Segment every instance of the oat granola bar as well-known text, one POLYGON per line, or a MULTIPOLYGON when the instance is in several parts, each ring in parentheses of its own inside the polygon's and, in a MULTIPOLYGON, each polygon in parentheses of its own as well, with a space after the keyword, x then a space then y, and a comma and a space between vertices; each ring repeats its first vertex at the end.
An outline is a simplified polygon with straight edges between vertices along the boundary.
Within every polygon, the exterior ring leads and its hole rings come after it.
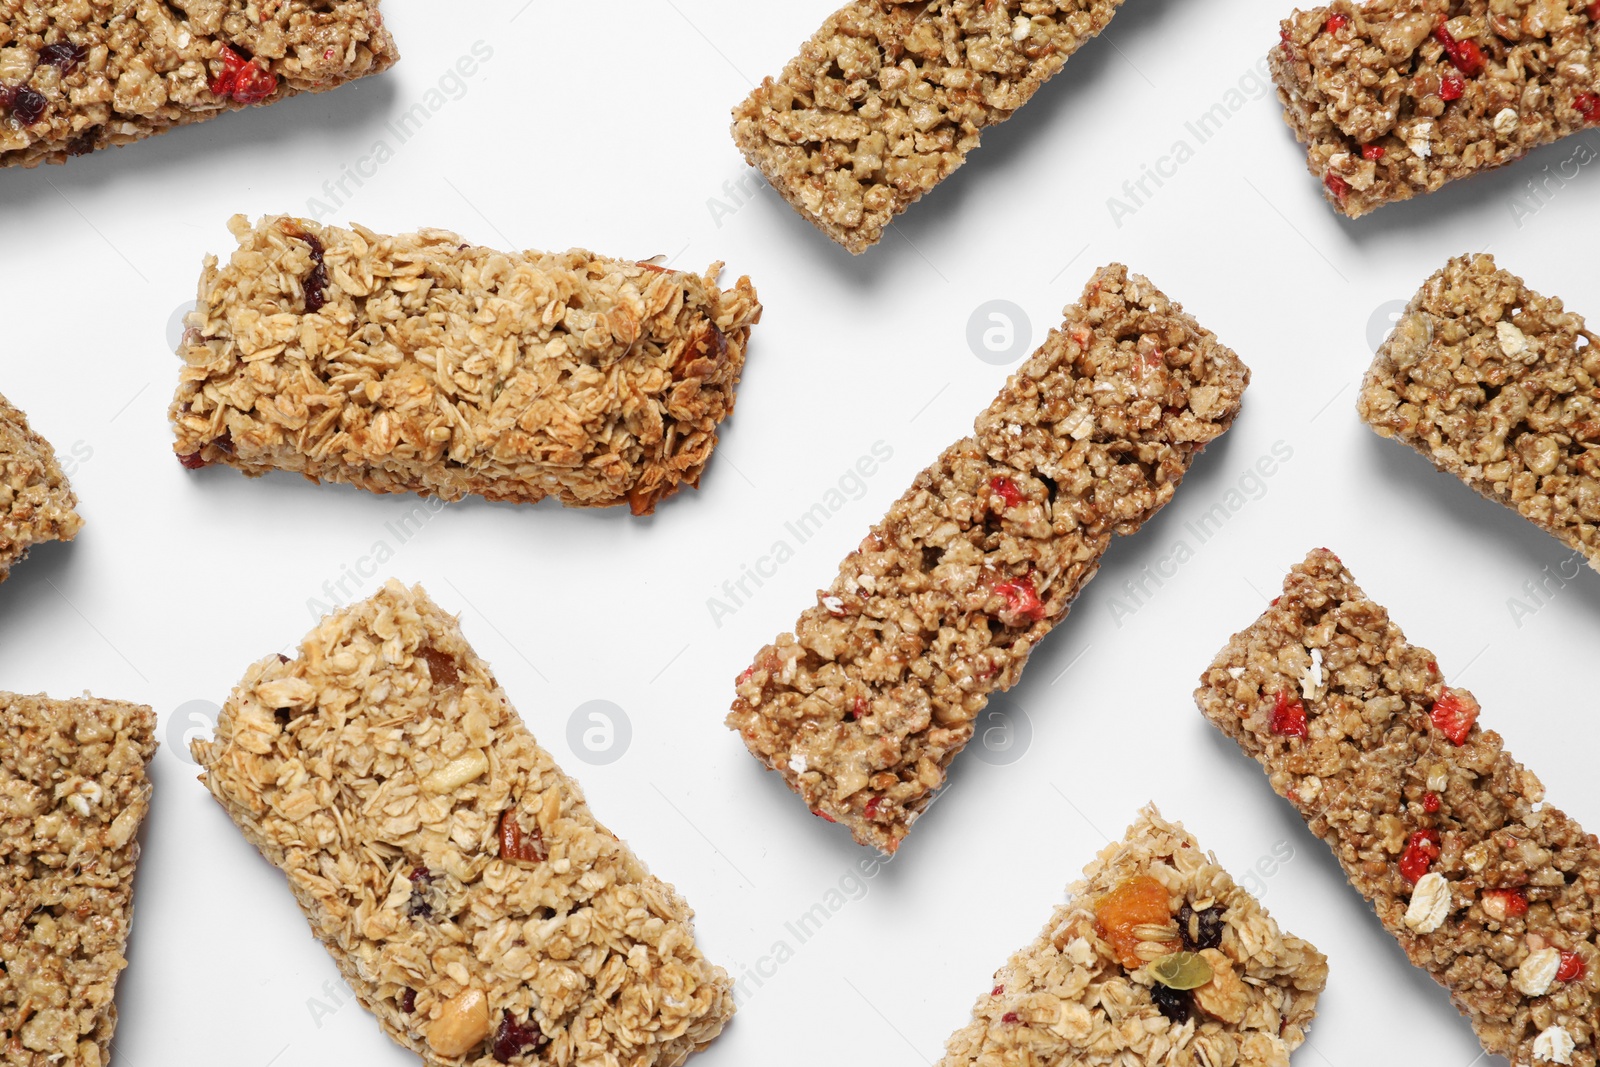
POLYGON ((1551 1063, 1595 1067, 1600 998, 1600 843, 1561 811, 1545 805, 1540 781, 1505 751, 1500 736, 1477 725, 1479 705, 1469 692, 1447 686, 1431 651, 1409 644, 1384 608, 1367 598, 1335 555, 1319 549, 1290 572, 1280 598, 1249 628, 1235 636, 1205 673, 1195 697, 1204 715, 1264 766, 1275 791, 1289 800, 1333 850, 1348 877, 1411 959, 1448 990, 1489 1054, 1508 1057, 1517 1067, 1551 1063))
POLYGON ((1167 1067, 1232 1064, 1248 1067, 1282 1067, 1304 1040, 1329 974, 1325 957, 1311 944, 1283 932, 1258 901, 1240 887, 1180 824, 1167 823, 1153 805, 1144 809, 1122 841, 1107 845, 1074 885, 1037 939, 1012 957, 974 1007, 972 1022, 953 1036, 939 1067, 986 1067, 1003 1064, 1057 1067, 1167 1067))
POLYGON ((696 486, 734 401, 749 332, 762 310, 747 277, 727 291, 716 287, 717 263, 702 277, 645 263, 606 259, 585 251, 504 253, 464 243, 453 233, 435 229, 394 237, 287 217, 266 217, 253 227, 239 215, 229 225, 241 245, 224 268, 208 257, 180 354, 186 362, 171 410, 177 452, 187 467, 224 463, 256 476, 277 468, 372 490, 530 502, 554 495, 570 506, 628 505, 642 516, 684 485, 696 486))
POLYGON ((25 557, 31 546, 52 540, 71 541, 83 526, 76 509, 77 500, 50 444, 30 427, 26 416, 0 395, 0 581, 4 581, 13 565, 25 557))
POLYGON ((1587 0, 1335 0, 1330 6, 1296 12, 1282 23, 1281 44, 1271 52, 1270 64, 1288 124, 1307 147, 1310 172, 1322 180, 1328 200, 1352 219, 1383 205, 1435 191, 1445 183, 1514 161, 1539 146, 1562 139, 1600 121, 1600 4, 1587 0))
POLYGON ((878 241, 893 219, 955 170, 978 145, 982 129, 1010 118, 1083 44, 1104 30, 1123 0, 1033 0, 1022 6, 985 0, 937 0, 923 4, 857 0, 835 12, 775 81, 769 77, 734 112, 733 137, 746 158, 803 217, 856 255, 878 241))
POLYGON ((1366 376, 1358 404, 1361 417, 1381 436, 1399 439, 1486 497, 1508 506, 1589 559, 1590 566, 1600 570, 1600 458, 1592 453, 1600 441, 1600 339, 1586 328, 1582 316, 1565 310, 1561 301, 1531 292, 1520 278, 1496 267, 1493 257, 1482 254, 1455 258, 1425 283, 1379 351, 1366 376))
POLYGON ((947 765, 968 742, 990 695, 1015 685, 1032 650, 1064 616, 1079 590, 1094 575, 1113 534, 1130 534, 1168 502, 1195 456, 1232 424, 1250 374, 1238 357, 1142 277, 1114 264, 1096 272, 1079 302, 976 420, 975 433, 944 450, 843 563, 831 587, 738 678, 729 724, 761 762, 778 772, 816 815, 846 825, 859 842, 892 854, 945 779, 947 765))
POLYGON ((99 1067, 107 1063, 117 1015, 113 999, 131 924, 134 873, 139 851, 136 835, 148 809, 151 791, 145 768, 155 753, 155 715, 148 706, 88 698, 62 700, 0 692, 0 909, 0 1062, 17 1067, 99 1067))
POLYGON ((7 0, 0 13, 0 167, 58 163, 105 146, 127 144, 229 111, 274 101, 303 92, 320 92, 387 68, 399 57, 375 0, 280 0, 267 4, 237 0, 158 2, 154 0, 7 0))
POLYGON ((286 875, 297 900, 357 996, 394 1040, 421 1055, 430 1067, 492 1067, 499 1064, 626 1064, 632 1067, 672 1067, 716 1038, 733 1011, 732 982, 696 948, 689 905, 592 816, 579 788, 537 743, 457 626, 422 590, 391 582, 372 598, 328 617, 303 640, 297 660, 272 655, 250 667, 219 716, 214 740, 192 743, 205 783, 251 842, 286 875))

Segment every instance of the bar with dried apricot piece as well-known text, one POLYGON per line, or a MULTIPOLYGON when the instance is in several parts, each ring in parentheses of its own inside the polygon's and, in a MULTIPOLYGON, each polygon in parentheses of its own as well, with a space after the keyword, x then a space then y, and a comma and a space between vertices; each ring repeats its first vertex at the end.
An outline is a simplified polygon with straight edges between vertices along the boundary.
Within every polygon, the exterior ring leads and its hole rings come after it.
POLYGON ((1448 685, 1432 652, 1409 643, 1385 609, 1367 597, 1335 554, 1317 549, 1289 573, 1281 595, 1253 625, 1234 636, 1203 676, 1195 697, 1203 714, 1265 768, 1274 791, 1291 802, 1315 834, 1328 843, 1348 877, 1413 962, 1446 988, 1490 1055, 1505 1056, 1515 1065, 1554 1064, 1595 1067, 1600 990, 1600 843, 1563 812, 1546 804, 1540 781, 1505 750, 1501 736, 1479 725, 1480 706, 1470 692, 1448 685))
POLYGON ((389 237, 358 226, 345 230, 291 217, 266 217, 253 226, 238 215, 229 224, 240 246, 225 267, 208 257, 180 352, 185 364, 171 409, 177 453, 188 468, 224 463, 253 476, 282 469, 383 493, 419 493, 453 501, 469 495, 528 504, 552 495, 571 507, 627 504, 640 516, 686 485, 696 486, 717 441, 718 425, 732 412, 749 334, 762 309, 747 277, 719 291, 714 263, 705 276, 573 250, 562 254, 500 252, 471 244, 442 229, 389 237))
POLYGON ((1033 649, 1061 621, 1116 534, 1132 534, 1170 500, 1198 452, 1228 429, 1239 409, 1250 373, 1237 356, 1144 278, 1116 264, 1096 271, 1079 302, 976 420, 975 433, 947 448, 876 525, 789 632, 761 650, 736 682, 736 699, 726 721, 761 762, 778 773, 816 815, 847 825, 858 842, 893 853, 945 780, 947 766, 972 737, 975 721, 992 694, 1015 686, 1033 649))
POLYGON ((420 1055, 428 1067, 492 1067, 496 1064, 628 1064, 637 1067, 674 1067, 715 1039, 734 1011, 732 981, 696 947, 690 907, 593 816, 578 786, 537 742, 459 628, 422 590, 390 582, 372 598, 329 615, 303 640, 296 659, 272 654, 250 667, 219 715, 214 739, 191 745, 205 784, 252 844, 286 875, 295 897, 356 995, 392 1039, 420 1055))
POLYGON ((0 582, 4 581, 13 565, 25 558, 31 546, 50 541, 71 541, 81 529, 82 521, 76 510, 78 501, 50 443, 32 429, 25 415, 0 395, 0 582))

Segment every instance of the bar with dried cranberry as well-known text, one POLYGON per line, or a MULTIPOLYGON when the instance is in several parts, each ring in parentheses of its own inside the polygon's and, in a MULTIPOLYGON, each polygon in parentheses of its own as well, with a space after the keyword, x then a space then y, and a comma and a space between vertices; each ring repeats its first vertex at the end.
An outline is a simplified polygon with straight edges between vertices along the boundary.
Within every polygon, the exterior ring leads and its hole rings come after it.
POLYGON ((1202 713, 1266 769, 1273 789, 1292 803, 1315 833, 1329 844, 1348 877, 1411 960, 1447 989, 1490 1055, 1506 1056, 1514 1065, 1555 1064, 1595 1067, 1600 988, 1600 843, 1566 814, 1545 804, 1540 781, 1505 751, 1501 736, 1478 725, 1480 705, 1468 691, 1448 686, 1432 652, 1409 643, 1383 607, 1369 599, 1337 557, 1323 548, 1291 570, 1279 599, 1250 627, 1234 636, 1203 676, 1196 698, 1202 713))
POLYGON ((283 873, 312 926, 359 998, 393 1040, 419 1054, 430 1067, 600 1063, 674 1067, 716 1038, 734 1011, 732 981, 695 946, 691 908, 591 814, 580 790, 535 739, 457 625, 421 590, 390 582, 373 597, 328 616, 304 639, 296 659, 272 654, 250 667, 220 713, 214 739, 191 745, 206 785, 252 844, 283 873))
POLYGON ((3 1062, 24 1067, 98 1067, 108 1062, 117 1016, 113 994, 127 962, 125 955, 133 914, 134 875, 140 849, 136 836, 149 808, 152 787, 145 771, 156 750, 154 712, 147 706, 86 697, 67 700, 0 692, 0 869, 0 1033, 5 1036, 3 1062))
POLYGON ((1282 23, 1281 43, 1271 52, 1271 67, 1288 124, 1308 150, 1308 165, 1336 209, 1353 219, 1384 205, 1438 190, 1445 183, 1515 161, 1530 151, 1600 122, 1600 0, 1335 0, 1331 5, 1296 12, 1282 23))
POLYGON ((975 433, 944 450, 842 564, 831 586, 739 676, 728 724, 762 763, 778 773, 816 815, 845 824, 859 842, 892 854, 945 780, 947 766, 972 737, 975 721, 992 694, 1015 685, 1033 649, 1064 617, 1115 534, 1131 534, 1170 500, 1195 456, 1230 427, 1250 375, 1237 356, 1145 279, 1116 264, 1097 270, 1079 302, 976 420, 975 433))
POLYGON ((399 56, 375 0, 289 0, 265 5, 244 0, 215 0, 206 4, 112 3, 93 0, 15 0, 0 23, 0 167, 58 163, 106 146, 126 144, 231 111, 279 100, 303 92, 320 92, 390 67, 399 56))
POLYGON ((1283 932, 1274 920, 1180 824, 1170 823, 1150 804, 1122 839, 1103 848, 1033 942, 1012 956, 974 1006, 972 1022, 952 1036, 939 1067, 988 1067, 1003 1064, 1054 1065, 1058 1067, 1166 1067, 1176 1064, 1288 1065, 1290 1054, 1303 1043, 1328 976, 1326 957, 1308 942, 1283 932))
POLYGON ((732 412, 750 330, 762 311, 748 278, 719 291, 715 263, 704 276, 575 250, 560 254, 495 252, 440 229, 389 237, 358 226, 347 230, 289 217, 265 217, 254 226, 238 215, 229 224, 240 246, 225 267, 208 257, 180 352, 185 364, 171 411, 178 455, 187 468, 225 463, 253 476, 280 469, 383 493, 417 493, 454 501, 469 494, 526 504, 553 495, 572 507, 627 505, 643 516, 685 485, 696 486, 716 443, 719 424, 732 412))
POLYGON ((0 395, 0 581, 4 581, 13 565, 25 558, 31 546, 51 541, 71 541, 83 525, 77 510, 77 499, 50 443, 32 429, 25 415, 0 395))
POLYGON ((775 80, 769 77, 734 111, 733 138, 749 162, 804 218, 856 255, 878 241, 892 220, 956 169, 978 145, 982 129, 1010 118, 1085 43, 1105 29, 1123 0, 1037 0, 1020 8, 987 0, 939 0, 922 4, 887 4, 874 0, 855 0, 833 14, 775 80))
POLYGON ((1513 509, 1584 556, 1592 567, 1600 568, 1600 415, 1600 337, 1586 328, 1584 319, 1555 299, 1531 291, 1519 277, 1498 268, 1492 256, 1481 254, 1455 258, 1426 282, 1405 311, 1368 370, 1359 400, 1360 415, 1379 435, 1400 440, 1478 492, 1513 509))

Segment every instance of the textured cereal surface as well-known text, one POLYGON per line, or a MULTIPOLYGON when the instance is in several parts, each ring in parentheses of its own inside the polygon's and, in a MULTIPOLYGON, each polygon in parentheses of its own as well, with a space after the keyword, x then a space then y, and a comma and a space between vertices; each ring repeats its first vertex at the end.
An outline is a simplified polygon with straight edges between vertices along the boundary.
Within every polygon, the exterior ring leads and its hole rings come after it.
POLYGON ((831 238, 856 254, 877 242, 892 219, 954 171, 978 145, 982 129, 1010 118, 1085 42, 1104 30, 1123 0, 1028 0, 1020 5, 989 0, 941 0, 920 4, 857 0, 834 13, 775 81, 768 77, 734 112, 733 137, 745 156, 800 213, 831 238))
POLYGON ((1448 182, 1517 160, 1534 148, 1565 138, 1600 120, 1600 30, 1591 0, 1336 0, 1332 5, 1296 12, 1282 23, 1282 42, 1271 52, 1271 66, 1288 125, 1308 148, 1308 164, 1334 207, 1352 219, 1388 203, 1435 191, 1448 182), (1479 59, 1456 63, 1436 30, 1441 25, 1458 48, 1475 49, 1479 59))
POLYGON ((1319 549, 1289 573, 1280 599, 1254 624, 1234 637, 1203 676, 1196 698, 1203 714, 1266 768, 1275 791, 1288 799, 1335 854, 1350 879, 1409 957, 1448 990, 1490 1054, 1508 1057, 1516 1067, 1553 1063, 1595 1067, 1600 993, 1600 843, 1563 812, 1546 804, 1540 781, 1507 753, 1498 734, 1474 724, 1455 742, 1435 720, 1451 708, 1478 709, 1470 693, 1447 687, 1432 652, 1410 644, 1382 607, 1367 598, 1335 555, 1319 549), (1437 856, 1414 882, 1401 868, 1416 833, 1438 834, 1437 856), (1304 710, 1304 738, 1271 728, 1279 696, 1304 710))
POLYGON ((358 226, 347 230, 287 217, 266 217, 252 227, 239 215, 229 225, 241 245, 225 267, 208 258, 180 353, 185 363, 171 411, 178 453, 187 467, 222 462, 255 476, 277 468, 376 491, 533 502, 552 495, 571 506, 628 505, 642 515, 686 484, 695 487, 716 443, 718 426, 732 411, 749 332, 762 310, 747 277, 725 292, 715 286, 718 263, 704 277, 578 251, 505 253, 467 244, 445 230, 387 237, 358 226))
POLYGON ((390 67, 399 55, 373 0, 0 0, 0 166, 58 163, 105 146, 125 144, 252 104, 212 90, 225 70, 224 47, 247 59, 277 83, 259 103, 269 103, 297 93, 322 91, 390 67))
POLYGON ((391 1037, 435 1066, 514 1064, 672 1066, 714 1039, 733 1012, 732 982, 695 947, 689 907, 671 886, 651 876, 627 846, 592 816, 579 788, 537 743, 458 628, 421 590, 391 582, 374 597, 327 617, 301 644, 298 659, 270 656, 252 666, 219 715, 215 739, 192 744, 206 784, 250 841, 283 872, 312 926, 361 1000, 391 1037))
POLYGON ((728 726, 819 815, 846 825, 859 842, 893 853, 944 781, 947 765, 972 737, 975 720, 993 693, 1013 687, 1036 644, 1063 618, 1115 533, 1132 533, 1169 501, 1194 457, 1230 426, 1250 375, 1238 357, 1142 277, 1114 264, 1096 272, 1079 302, 976 420, 975 433, 949 447, 912 485, 844 562, 830 588, 739 677, 728 726))
POLYGON ((0 395, 0 582, 8 576, 11 566, 24 558, 31 546, 50 540, 72 541, 83 525, 76 511, 77 500, 50 444, 30 428, 27 417, 0 395))
POLYGON ((1480 493, 1510 507, 1588 558, 1590 566, 1600 569, 1600 459, 1593 450, 1600 445, 1600 339, 1558 300, 1531 292, 1520 278, 1498 268, 1490 255, 1456 257, 1425 283, 1368 370, 1359 402, 1361 417, 1380 435, 1401 440, 1480 493))
POLYGON ((1034 942, 1011 957, 975 1005, 972 1022, 953 1036, 939 1067, 1125 1067, 1143 1065, 1167 1067, 1288 1067, 1290 1053, 1302 1044, 1329 974, 1325 957, 1311 944, 1283 932, 1269 914, 1178 824, 1167 823, 1153 805, 1145 808, 1123 839, 1104 848, 1034 942), (1119 887, 1141 876, 1155 879, 1167 892, 1168 920, 1141 931, 1140 952, 1152 962, 1128 968, 1098 922, 1096 905, 1119 887), (1211 980, 1175 1000, 1184 1007, 1182 1020, 1164 1014, 1152 996, 1159 984, 1150 963, 1179 950, 1198 953, 1211 964, 1211 980))
POLYGON ((13 1067, 100 1067, 108 1062, 117 1015, 113 1000, 131 924, 133 883, 139 848, 136 835, 149 807, 151 788, 145 770, 156 749, 154 712, 146 706, 87 698, 62 700, 0 692, 0 949, 0 1062, 13 1067))

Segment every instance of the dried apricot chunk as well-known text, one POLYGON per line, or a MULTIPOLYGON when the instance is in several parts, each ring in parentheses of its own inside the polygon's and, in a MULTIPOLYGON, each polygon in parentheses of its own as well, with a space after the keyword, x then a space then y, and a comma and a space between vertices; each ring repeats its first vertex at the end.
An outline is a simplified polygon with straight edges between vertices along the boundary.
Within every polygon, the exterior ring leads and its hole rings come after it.
POLYGON ((1134 951, 1145 939, 1134 932, 1144 927, 1171 925, 1172 919, 1168 890, 1158 881, 1147 874, 1127 879, 1108 893, 1097 903, 1095 910, 1097 934, 1110 944, 1124 966, 1130 969, 1138 968, 1146 962, 1134 951))

